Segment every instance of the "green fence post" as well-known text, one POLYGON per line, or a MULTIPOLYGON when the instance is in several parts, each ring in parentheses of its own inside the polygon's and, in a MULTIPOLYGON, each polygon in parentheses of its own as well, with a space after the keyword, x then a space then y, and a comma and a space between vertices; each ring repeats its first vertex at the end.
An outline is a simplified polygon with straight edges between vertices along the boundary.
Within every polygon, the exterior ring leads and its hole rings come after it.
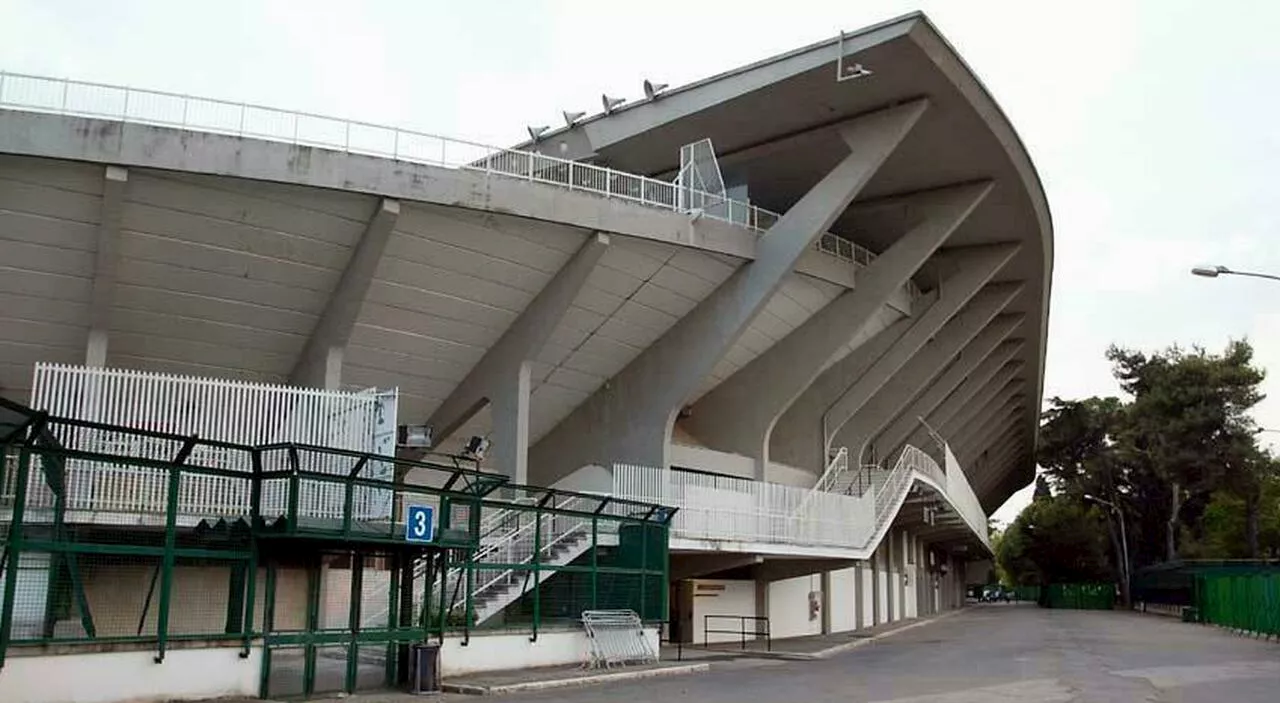
POLYGON ((541 501, 534 508, 534 519, 535 523, 533 555, 530 560, 530 564, 533 571, 533 620, 530 641, 537 642, 540 627, 541 613, 540 561, 540 554, 542 541, 541 524, 541 516, 542 512, 541 501))
POLYGON ((8 538, 7 557, 7 565, 8 575, 5 580, 3 598, 0 602, 0 667, 3 667, 8 648, 11 642, 16 583, 20 563, 23 526, 30 459, 30 451, 25 446, 20 449, 16 480, 15 499, 8 538))
POLYGON ((297 448, 291 445, 287 451, 291 469, 289 478, 288 499, 286 522, 290 533, 295 533, 298 528, 298 522, 300 491, 300 462, 297 448))
MULTIPOLYGON (((249 531, 249 549, 250 553, 247 566, 247 577, 245 589, 245 611, 243 623, 243 643, 241 658, 248 658, 251 652, 254 625, 257 575, 259 564, 258 532, 261 519, 261 482, 262 464, 260 451, 255 449, 251 455, 253 476, 250 480, 249 531)), ((264 646, 264 663, 266 655, 264 646)))
POLYGON ((168 626, 172 587, 173 573, 175 567, 176 521, 182 469, 175 467, 170 469, 167 496, 165 537, 161 576, 160 599, 157 621, 157 652, 155 663, 162 663, 165 656, 168 637, 168 626))
POLYGON ((670 593, 669 526, 669 522, 662 526, 660 534, 662 541, 662 579, 659 591, 661 600, 661 618, 663 622, 669 622, 670 616, 670 605, 669 601, 670 593))
POLYGON ((349 623, 348 628, 351 639, 348 648, 346 678, 344 690, 349 693, 355 692, 356 688, 358 669, 358 656, 360 645, 362 593, 364 558, 362 554, 352 553, 351 559, 350 595, 349 606, 349 623))
POLYGON ((598 560, 599 549, 598 528, 598 512, 592 516, 591 551, 591 572, 590 577, 591 599, 590 601, 592 609, 599 609, 598 598, 599 565, 598 560))
POLYGON ((649 524, 647 520, 638 526, 641 535, 640 548, 641 555, 640 570, 640 593, 639 612, 642 622, 647 620, 647 610, 646 606, 647 602, 648 562, 648 538, 649 524))
MULTIPOLYGON (((388 609, 386 627, 398 632, 386 646, 386 654, 384 662, 384 685, 390 687, 397 683, 396 671, 398 662, 400 617, 399 609, 401 596, 400 591, 400 574, 401 564, 404 557, 403 552, 397 551, 392 554, 390 558, 389 589, 387 594, 388 602, 388 609)), ((428 604, 424 599, 424 609, 428 604)))
POLYGON ((263 615, 264 621, 263 630, 263 652, 261 668, 260 689, 259 698, 269 698, 269 679, 271 664, 272 649, 270 640, 274 629, 274 620, 276 596, 276 565, 274 561, 268 560, 265 576, 264 609, 263 615))
POLYGON ((316 645, 312 635, 319 629, 319 619, 321 580, 321 558, 317 557, 308 561, 307 568, 307 591, 305 625, 308 637, 304 647, 303 690, 303 696, 312 696, 314 689, 316 666, 316 645))

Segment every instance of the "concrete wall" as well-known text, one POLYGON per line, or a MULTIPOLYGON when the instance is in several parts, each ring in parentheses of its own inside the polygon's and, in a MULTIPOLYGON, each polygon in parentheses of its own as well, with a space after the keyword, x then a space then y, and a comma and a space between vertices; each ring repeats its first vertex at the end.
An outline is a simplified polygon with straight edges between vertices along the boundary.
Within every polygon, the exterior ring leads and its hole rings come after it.
MULTIPOLYGON (((536 642, 531 642, 528 633, 473 635, 465 647, 461 637, 445 638, 441 652, 441 674, 446 677, 489 671, 562 665, 587 662, 589 646, 585 632, 578 630, 563 631, 545 631, 540 633, 536 642)), ((657 628, 646 628, 644 634, 654 651, 658 651, 659 635, 657 628)))
POLYGON ((131 703, 224 697, 257 697, 262 660, 262 648, 254 646, 248 658, 241 659, 239 648, 220 647, 204 649, 170 649, 161 665, 154 662, 154 651, 106 652, 41 656, 16 656, 12 649, 0 673, 0 701, 16 703, 114 703, 127 700, 131 703))
MULTIPOLYGON (((705 641, 713 643, 739 641, 741 637, 733 634, 713 633, 705 640, 705 615, 714 615, 755 616, 757 612, 756 607, 756 586, 754 581, 744 580, 716 580, 698 579, 694 582, 693 613, 693 642, 698 645, 705 641)), ((719 620, 712 623, 712 629, 733 629, 738 627, 737 621, 719 620)))
POLYGON ((858 629, 857 616, 859 589, 857 570, 853 567, 830 571, 830 590, 828 600, 830 630, 836 633, 858 629))
POLYGON ((821 591, 821 576, 816 574, 769 583, 768 600, 771 633, 774 638, 780 638, 820 634, 822 630, 822 619, 821 612, 811 619, 810 614, 810 592, 814 593, 820 604, 822 600, 821 591))

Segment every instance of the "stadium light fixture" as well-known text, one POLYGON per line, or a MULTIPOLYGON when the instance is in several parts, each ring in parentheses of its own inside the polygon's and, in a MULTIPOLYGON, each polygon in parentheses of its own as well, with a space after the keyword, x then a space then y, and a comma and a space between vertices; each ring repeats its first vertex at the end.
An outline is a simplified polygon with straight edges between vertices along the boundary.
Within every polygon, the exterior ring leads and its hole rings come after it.
POLYGON ((606 115, 611 113, 618 107, 626 102, 626 98, 611 98, 606 94, 602 94, 602 104, 606 115))
POLYGON ((535 142, 539 140, 541 136, 549 130, 549 126, 545 125, 541 125, 539 126, 528 126, 527 131, 530 136, 531 140, 535 142))
POLYGON ((562 111, 562 115, 567 126, 572 128, 578 120, 585 116, 586 113, 582 111, 562 111))
POLYGON ((657 99, 668 86, 668 84, 662 83, 654 83, 647 79, 643 81, 643 90, 647 99, 652 100, 657 99))

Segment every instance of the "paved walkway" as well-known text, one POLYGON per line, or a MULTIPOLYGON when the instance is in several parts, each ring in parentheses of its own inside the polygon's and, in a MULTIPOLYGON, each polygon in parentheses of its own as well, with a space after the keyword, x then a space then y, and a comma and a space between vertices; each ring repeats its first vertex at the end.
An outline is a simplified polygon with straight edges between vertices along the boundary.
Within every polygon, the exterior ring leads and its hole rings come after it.
POLYGON ((1280 644, 1236 636, 1215 628, 1182 623, 1170 618, 1118 612, 1064 611, 1001 604, 972 607, 956 615, 876 640, 871 644, 815 661, 769 661, 752 659, 712 662, 708 674, 493 697, 489 701, 556 702, 767 703, 782 701, 873 703, 1069 703, 1073 702, 1212 703, 1274 703, 1280 699, 1280 644))

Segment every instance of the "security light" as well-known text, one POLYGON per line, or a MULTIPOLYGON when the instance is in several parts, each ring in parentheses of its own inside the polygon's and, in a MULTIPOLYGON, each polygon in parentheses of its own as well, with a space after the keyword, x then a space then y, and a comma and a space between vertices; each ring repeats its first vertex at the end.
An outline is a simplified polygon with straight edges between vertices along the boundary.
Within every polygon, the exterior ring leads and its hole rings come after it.
POLYGON ((488 447, 490 446, 490 441, 487 437, 477 436, 472 436, 467 443, 463 450, 463 455, 478 461, 482 460, 488 447))
POLYGON ((1221 266, 1199 266, 1192 268, 1191 272, 1195 275, 1204 277, 1215 278, 1221 274, 1230 272, 1225 267, 1221 266))

